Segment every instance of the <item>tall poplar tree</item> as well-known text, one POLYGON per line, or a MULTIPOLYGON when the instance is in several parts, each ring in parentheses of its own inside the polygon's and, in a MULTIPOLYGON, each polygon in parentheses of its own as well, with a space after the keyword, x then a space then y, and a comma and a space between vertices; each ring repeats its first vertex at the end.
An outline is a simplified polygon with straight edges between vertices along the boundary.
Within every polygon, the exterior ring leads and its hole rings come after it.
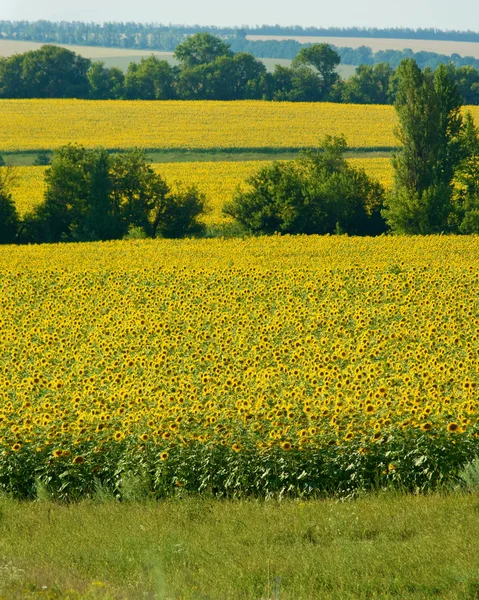
POLYGON ((433 72, 428 69, 421 71, 413 58, 401 62, 397 72, 398 85, 395 106, 399 122, 396 135, 401 147, 391 158, 395 173, 393 189, 385 203, 384 216, 393 232, 411 234, 431 234, 451 230, 450 216, 453 212, 453 181, 455 170, 461 159, 461 146, 460 139, 463 123, 460 112, 462 104, 460 94, 447 66, 442 65, 433 72))

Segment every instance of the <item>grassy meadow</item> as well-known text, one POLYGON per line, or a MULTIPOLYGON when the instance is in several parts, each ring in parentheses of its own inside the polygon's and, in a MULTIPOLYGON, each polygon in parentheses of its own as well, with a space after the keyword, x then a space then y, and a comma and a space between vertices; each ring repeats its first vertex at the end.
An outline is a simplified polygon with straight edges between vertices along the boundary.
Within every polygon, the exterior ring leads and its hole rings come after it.
POLYGON ((390 599, 415 600, 472 600, 479 596, 479 504, 477 496, 456 494, 423 496, 380 494, 345 502, 331 500, 303 502, 223 502, 185 498, 159 503, 145 501, 115 502, 99 494, 94 500, 72 505, 58 505, 45 498, 27 505, 0 498, 1 540, 0 597, 12 600, 43 598, 52 600, 85 598, 89 599, 228 600, 303 600, 320 598, 326 600, 390 599))

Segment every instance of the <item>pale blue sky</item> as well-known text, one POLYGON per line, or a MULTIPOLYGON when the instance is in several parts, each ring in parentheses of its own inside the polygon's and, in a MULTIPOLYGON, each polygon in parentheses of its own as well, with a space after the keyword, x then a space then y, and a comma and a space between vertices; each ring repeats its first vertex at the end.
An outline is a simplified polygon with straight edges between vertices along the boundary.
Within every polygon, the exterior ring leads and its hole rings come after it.
POLYGON ((479 31, 479 0, 306 0, 229 0, 171 0, 167 1, 145 0, 0 0, 0 19, 20 20, 72 20, 101 22, 106 21, 125 21, 215 25, 268 24, 315 26, 367 26, 388 27, 397 26, 420 27, 435 27, 443 29, 458 29, 479 31))

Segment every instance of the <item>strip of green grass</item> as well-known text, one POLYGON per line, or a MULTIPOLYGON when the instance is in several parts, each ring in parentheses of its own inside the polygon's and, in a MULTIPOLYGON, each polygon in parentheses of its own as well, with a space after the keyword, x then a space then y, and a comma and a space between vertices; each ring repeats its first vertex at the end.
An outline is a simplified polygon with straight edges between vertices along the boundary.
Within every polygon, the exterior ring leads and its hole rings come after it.
MULTIPOLYGON (((266 149, 220 150, 170 150, 148 149, 147 154, 150 160, 155 163, 192 162, 215 161, 255 161, 281 159, 288 160, 296 158, 301 150, 295 149, 266 149)), ((35 164, 39 152, 23 152, 7 152, 1 153, 7 165, 16 166, 31 166, 35 164)), ((350 149, 346 154, 347 158, 358 157, 369 158, 388 157, 393 149, 372 149, 350 149)), ((52 158, 53 152, 46 150, 47 154, 52 158)), ((112 153, 118 153, 118 150, 111 150, 112 153)))
POLYGON ((479 597, 479 497, 460 494, 420 496, 383 494, 366 496, 357 500, 344 502, 333 501, 234 502, 181 498, 159 503, 119 503, 109 499, 66 505, 43 502, 23 503, 7 499, 0 499, 0 598, 61 598, 262 599, 266 600, 337 599, 470 599, 479 597))

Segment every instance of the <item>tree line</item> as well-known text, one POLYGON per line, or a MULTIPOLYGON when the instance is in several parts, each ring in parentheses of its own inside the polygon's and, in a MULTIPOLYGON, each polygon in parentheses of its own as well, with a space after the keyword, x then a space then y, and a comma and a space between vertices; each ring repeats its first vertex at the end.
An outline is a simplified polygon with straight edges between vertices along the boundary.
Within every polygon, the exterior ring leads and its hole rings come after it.
POLYGON ((54 45, 45 45, 41 49, 0 59, 0 98, 64 98, 168 100, 173 99, 223 100, 264 99, 317 101, 327 99, 332 87, 339 79, 336 69, 339 63, 339 57, 328 45, 322 44, 303 49, 294 60, 291 68, 278 66, 273 73, 268 73, 264 64, 250 54, 232 52, 228 44, 218 37, 205 33, 189 37, 176 47, 174 55, 179 64, 175 66, 152 55, 138 63, 131 63, 125 75, 119 68, 107 68, 102 62, 94 63, 69 50, 54 45))
MULTIPOLYGON (((376 38, 479 42, 479 32, 472 31, 444 30, 433 28, 411 28, 331 27, 262 25, 250 27, 229 27, 190 25, 167 25, 155 23, 107 22, 101 24, 89 22, 53 22, 44 20, 34 21, 18 21, 0 20, 0 37, 48 43, 94 45, 112 47, 145 48, 144 43, 152 43, 157 39, 168 40, 167 36, 178 39, 171 50, 187 36, 199 33, 212 33, 219 36, 233 36, 239 31, 249 35, 349 37, 371 39, 376 38)), ((159 48, 150 46, 152 50, 159 48)))
MULTIPOLYGON (((347 80, 340 79, 337 70, 342 57, 328 44, 316 44, 303 47, 289 66, 276 65, 274 72, 268 72, 264 64, 248 52, 235 53, 227 42, 208 33, 201 33, 189 37, 176 47, 174 55, 179 65, 173 65, 152 55, 138 63, 132 62, 125 73, 117 67, 107 68, 103 62, 94 62, 60 46, 46 45, 40 49, 0 59, 0 98, 69 98, 169 100, 173 99, 204 100, 233 100, 256 99, 280 101, 334 102, 386 104, 394 103, 398 86, 397 72, 386 62, 373 65, 364 64, 357 68, 355 74, 347 80)), ((458 86, 463 102, 467 104, 479 104, 479 70, 467 66, 457 68, 450 64, 446 68, 458 86)))
MULTIPOLYGON (((372 48, 365 45, 355 48, 338 46, 329 44, 339 55, 342 64, 357 66, 364 64, 371 65, 387 62, 395 69, 406 58, 413 58, 421 68, 436 68, 441 64, 451 64, 457 67, 470 66, 479 69, 479 59, 469 56, 461 56, 456 53, 449 55, 426 51, 414 52, 410 49, 398 50, 389 49, 373 52, 372 48)), ((308 43, 302 43, 294 39, 284 40, 254 40, 248 39, 244 31, 239 31, 234 35, 226 38, 234 52, 248 52, 259 58, 270 58, 293 59, 301 49, 314 44, 308 43)))
MULTIPOLYGON (((39 42, 49 44, 71 44, 159 51, 172 51, 189 36, 199 33, 212 33, 229 43, 233 52, 248 52, 257 58, 284 59, 293 60, 301 49, 312 45, 292 39, 274 40, 248 40, 248 34, 269 35, 318 35, 344 37, 350 35, 366 39, 380 37, 377 33, 384 30, 364 29, 324 29, 280 28, 265 26, 257 28, 227 28, 190 26, 174 27, 161 25, 130 23, 106 23, 102 25, 92 23, 74 22, 53 23, 48 21, 26 22, 0 21, 0 39, 9 39, 39 42), (324 33, 313 33, 319 31, 324 33)), ((342 64, 357 66, 364 64, 372 65, 387 62, 395 69, 404 58, 414 58, 421 68, 429 67, 434 69, 440 64, 449 62, 457 67, 470 66, 479 69, 479 60, 471 56, 461 56, 454 52, 451 56, 437 53, 422 51, 414 53, 411 49, 374 51, 365 45, 358 48, 330 46, 339 54, 342 64)), ((400 30, 387 30, 390 34, 383 37, 394 38, 396 32, 402 32, 410 39, 446 39, 449 32, 438 32, 434 30, 400 30), (435 33, 442 34, 444 38, 426 37, 435 33), (422 31, 425 37, 417 37, 422 31)), ((468 36, 472 32, 456 32, 459 38, 462 33, 468 36)), ((476 37, 479 41, 479 34, 471 34, 476 37)))
MULTIPOLYGON (((346 142, 343 137, 327 137, 316 150, 303 153, 296 160, 270 163, 247 180, 247 186, 240 186, 232 199, 222 210, 239 224, 241 232, 255 234, 329 234, 376 235, 388 232, 399 234, 479 234, 479 132, 469 112, 463 118, 460 91, 446 66, 441 66, 435 71, 422 71, 413 59, 406 59, 397 70, 398 86, 395 103, 399 124, 396 134, 401 148, 391 156, 395 179, 391 190, 387 191, 361 169, 352 166, 345 160, 346 142)), ((11 193, 12 170, 6 167, 0 168, 0 243, 80 241, 119 239, 129 235, 173 237, 204 234, 199 219, 205 209, 205 199, 194 187, 171 189, 160 175, 154 172, 141 150, 133 150, 113 158, 103 149, 87 150, 79 146, 67 146, 55 152, 53 161, 46 173, 46 191, 43 203, 22 219, 18 215, 11 193)))

